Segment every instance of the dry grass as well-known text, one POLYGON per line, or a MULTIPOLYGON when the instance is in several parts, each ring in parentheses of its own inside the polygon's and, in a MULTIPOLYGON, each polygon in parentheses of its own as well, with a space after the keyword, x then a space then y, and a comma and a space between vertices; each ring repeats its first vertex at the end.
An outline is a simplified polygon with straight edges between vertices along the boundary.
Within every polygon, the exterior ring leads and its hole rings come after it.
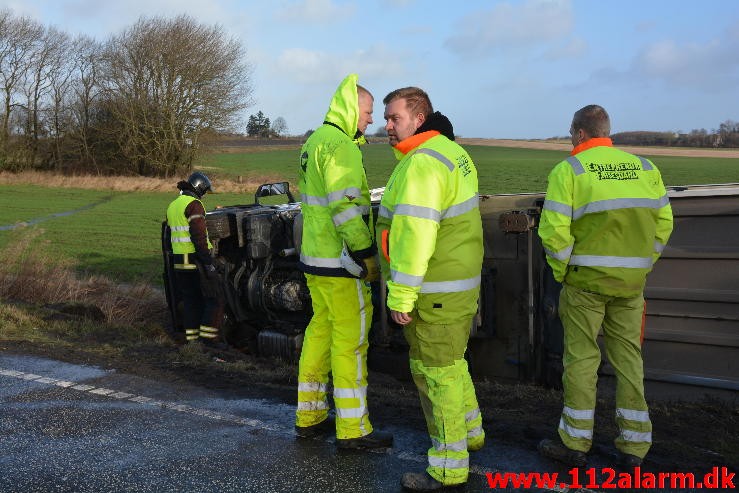
POLYGON ((145 326, 154 323, 162 325, 166 314, 166 307, 163 294, 146 284, 120 285, 100 276, 78 277, 70 261, 44 253, 38 246, 37 238, 44 232, 40 229, 18 232, 4 250, 0 252, 0 298, 16 300, 36 304, 76 303, 95 306, 104 314, 106 322, 117 325, 145 326))
MULTIPOLYGON (((160 178, 125 176, 110 176, 84 175, 70 176, 34 171, 25 171, 18 173, 0 172, 0 185, 7 185, 23 184, 57 188, 74 188, 117 191, 126 192, 171 192, 176 189, 176 182, 187 177, 179 177, 166 179, 160 178)), ((219 177, 214 187, 217 193, 253 193, 258 186, 265 182, 260 179, 250 179, 239 182, 219 177)))

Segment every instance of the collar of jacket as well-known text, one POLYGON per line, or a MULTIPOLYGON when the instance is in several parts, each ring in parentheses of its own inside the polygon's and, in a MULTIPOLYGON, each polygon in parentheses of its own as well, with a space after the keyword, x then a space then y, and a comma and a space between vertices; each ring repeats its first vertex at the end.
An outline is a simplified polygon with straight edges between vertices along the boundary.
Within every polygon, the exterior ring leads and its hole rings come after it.
MULTIPOLYGON (((358 129, 352 139, 355 144, 359 146, 366 144, 367 142, 366 138, 363 133, 358 129)), ((332 122, 328 121, 324 121, 323 124, 331 126, 336 128, 346 135, 346 132, 338 125, 332 122)))
POLYGON ((404 155, 423 144, 428 140, 440 134, 440 132, 435 130, 432 130, 413 135, 405 139, 394 146, 394 150, 404 155))
POLYGON ((592 138, 584 142, 573 148, 570 154, 573 156, 579 153, 594 147, 602 146, 613 147, 612 140, 606 137, 607 138, 592 138))
POLYGON ((197 199, 200 200, 200 198, 197 194, 197 193, 190 190, 183 190, 179 193, 182 195, 184 195, 192 197, 197 199))

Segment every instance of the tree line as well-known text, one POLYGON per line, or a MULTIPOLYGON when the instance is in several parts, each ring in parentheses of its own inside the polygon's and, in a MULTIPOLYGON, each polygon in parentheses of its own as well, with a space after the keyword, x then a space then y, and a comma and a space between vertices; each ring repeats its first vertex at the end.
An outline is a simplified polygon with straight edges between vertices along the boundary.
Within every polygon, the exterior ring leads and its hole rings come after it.
POLYGON ((695 129, 688 133, 637 131, 615 133, 611 136, 615 145, 659 146, 733 148, 739 147, 739 122, 728 120, 719 125, 719 128, 710 132, 705 129, 695 129))
POLYGON ((236 127, 241 112, 251 105, 252 83, 250 69, 241 42, 226 35, 221 27, 204 25, 185 15, 172 18, 142 17, 131 26, 101 42, 87 36, 74 37, 53 27, 46 27, 27 17, 17 16, 7 9, 0 11, 0 170, 16 171, 34 169, 105 174, 133 174, 169 177, 190 169, 204 134, 224 132, 236 127))

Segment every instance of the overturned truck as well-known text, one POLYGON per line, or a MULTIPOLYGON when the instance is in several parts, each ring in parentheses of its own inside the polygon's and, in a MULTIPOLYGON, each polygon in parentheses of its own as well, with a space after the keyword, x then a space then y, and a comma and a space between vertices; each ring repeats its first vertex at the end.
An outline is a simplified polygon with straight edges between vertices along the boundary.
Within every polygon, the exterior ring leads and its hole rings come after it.
MULTIPOLYGON (((734 395, 739 388, 739 184, 668 187, 675 223, 671 240, 647 281, 645 296, 647 303, 644 345, 645 380, 684 396, 686 387, 702 392, 709 389, 734 395)), ((466 356, 473 378, 532 382, 555 387, 561 385, 563 333, 557 310, 560 286, 553 278, 536 231, 544 197, 543 192, 502 195, 480 195, 485 248, 478 313, 474 320, 466 356)), ((226 302, 223 332, 231 346, 294 361, 299 357, 304 331, 312 314, 310 296, 304 276, 297 268, 301 234, 300 203, 295 201, 286 182, 261 185, 253 203, 223 207, 207 212, 206 219, 226 302)), ((370 368, 403 374, 406 345, 399 327, 392 322, 385 308, 385 286, 381 281, 372 285, 374 311, 369 360, 370 368)), ((175 330, 181 330, 181 303, 173 284, 173 264, 166 223, 162 227, 165 290, 175 330)), ((615 374, 603 355, 600 374, 605 377, 615 374)), ((382 190, 374 190, 373 205, 377 209, 382 190)))

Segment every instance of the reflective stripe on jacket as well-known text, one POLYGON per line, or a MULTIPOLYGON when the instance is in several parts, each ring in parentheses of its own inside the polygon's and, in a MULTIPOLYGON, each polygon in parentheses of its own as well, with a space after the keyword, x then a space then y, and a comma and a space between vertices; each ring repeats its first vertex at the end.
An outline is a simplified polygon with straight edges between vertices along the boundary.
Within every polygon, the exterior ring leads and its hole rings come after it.
POLYGON ((483 253, 482 227, 479 209, 478 184, 476 167, 467 153, 462 147, 434 130, 410 137, 396 146, 396 154, 403 156, 392 173, 382 199, 377 224, 377 237, 383 239, 382 271, 388 285, 387 305, 393 310, 406 313, 411 312, 415 306, 423 320, 430 323, 444 323, 469 317, 476 313, 483 253), (404 154, 399 149, 409 142, 414 146, 404 154))
POLYGON ((548 187, 538 232, 556 279, 590 292, 611 296, 628 297, 635 296, 643 291, 646 276, 666 245, 673 227, 671 206, 658 169, 648 159, 627 153, 611 146, 610 139, 598 139, 597 145, 589 147, 559 163, 550 173, 548 187))
POLYGON ((299 187, 301 194, 303 221, 303 233, 299 268, 310 274, 344 277, 353 277, 341 267, 340 256, 343 245, 363 258, 374 252, 370 212, 370 197, 361 152, 353 138, 357 133, 359 111, 356 74, 352 74, 343 80, 334 95, 323 125, 310 136, 301 149, 299 177, 299 187))

